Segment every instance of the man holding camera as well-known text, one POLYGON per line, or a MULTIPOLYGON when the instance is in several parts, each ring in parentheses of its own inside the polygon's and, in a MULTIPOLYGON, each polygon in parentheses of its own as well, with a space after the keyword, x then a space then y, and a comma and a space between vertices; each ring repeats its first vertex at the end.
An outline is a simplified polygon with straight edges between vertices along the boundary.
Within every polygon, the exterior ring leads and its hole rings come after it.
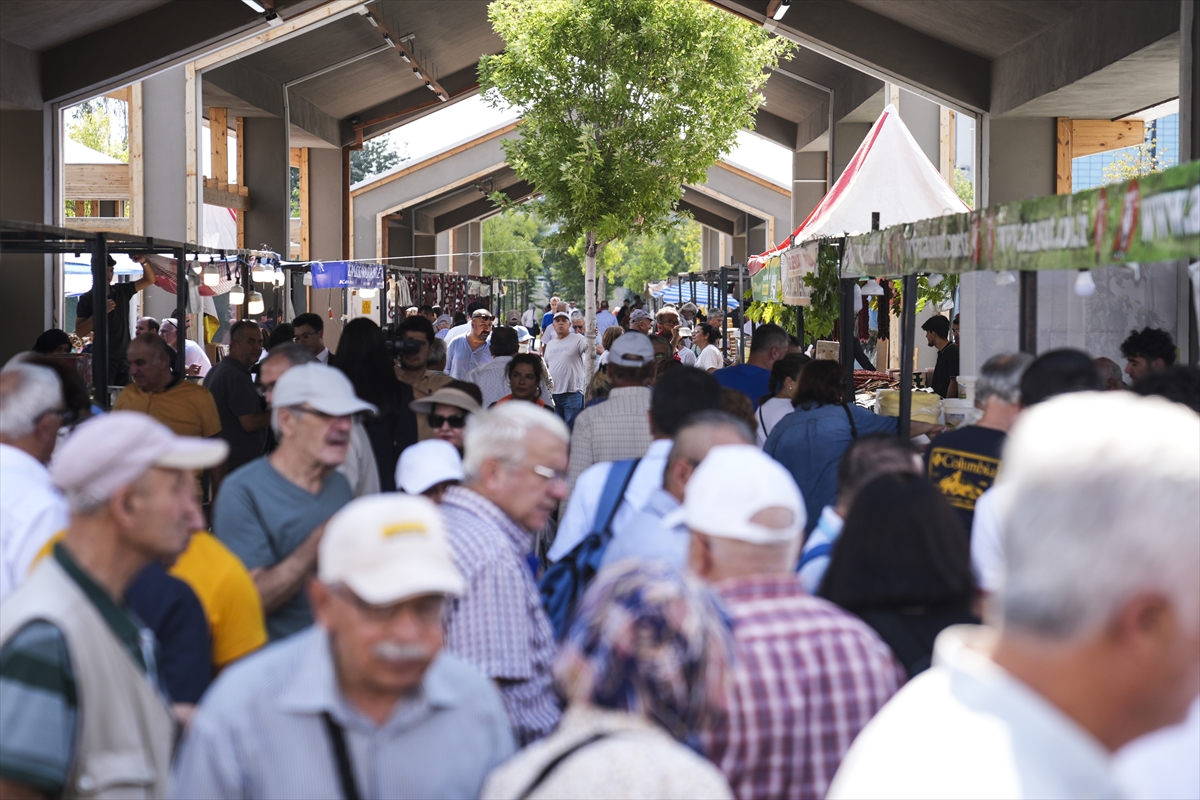
MULTIPOLYGON (((435 337, 433 326, 427 319, 418 315, 407 318, 396 327, 395 349, 394 353, 398 363, 397 378, 413 387, 414 400, 422 400, 450 383, 452 379, 447 374, 430 371, 427 366, 430 347, 435 337)), ((428 424, 427 415, 417 415, 418 435, 419 440, 434 438, 434 433, 428 424)))

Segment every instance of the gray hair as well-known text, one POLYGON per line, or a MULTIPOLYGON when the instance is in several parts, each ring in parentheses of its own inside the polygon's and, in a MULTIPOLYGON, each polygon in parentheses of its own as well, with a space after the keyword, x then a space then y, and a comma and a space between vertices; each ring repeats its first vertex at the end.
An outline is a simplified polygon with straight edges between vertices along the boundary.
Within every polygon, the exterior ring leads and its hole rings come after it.
POLYGON ((34 364, 10 363, 6 365, 0 378, 0 438, 11 440, 23 438, 33 432, 39 419, 47 412, 60 407, 63 402, 61 382, 57 374, 50 368, 34 364))
POLYGON ((1003 521, 1004 580, 997 607, 1001 625, 1063 640, 1087 635, 1103 627, 1136 593, 1149 592, 1165 595, 1189 625, 1195 624, 1200 605, 1200 417, 1186 407, 1157 398, 1136 397, 1122 392, 1070 393, 1041 403, 1022 414, 1008 439, 998 484, 1003 521))
POLYGON ((294 342, 285 342, 270 349, 263 363, 275 358, 283 358, 293 367, 317 361, 316 357, 304 346, 294 342))
POLYGON ((983 407, 989 398, 994 396, 1010 404, 1018 404, 1021 399, 1020 386, 1021 378, 1029 364, 1035 359, 1032 355, 1025 353, 995 355, 986 361, 981 368, 975 391, 975 402, 978 407, 983 407))
POLYGON ((447 353, 447 346, 444 338, 436 337, 431 342, 427 359, 427 366, 431 365, 440 364, 445 360, 447 353))
POLYGON ((464 437, 464 451, 463 468, 466 479, 470 481, 478 478, 484 461, 498 460, 515 465, 525 456, 528 434, 534 430, 541 430, 567 443, 570 436, 567 426, 557 415, 533 404, 518 401, 501 404, 490 409, 468 416, 464 437))

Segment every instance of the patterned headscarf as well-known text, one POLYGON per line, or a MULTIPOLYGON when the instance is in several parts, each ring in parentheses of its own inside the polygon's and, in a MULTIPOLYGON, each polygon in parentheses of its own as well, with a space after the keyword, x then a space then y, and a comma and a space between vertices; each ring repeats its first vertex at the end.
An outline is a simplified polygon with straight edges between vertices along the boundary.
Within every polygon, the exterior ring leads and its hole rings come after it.
POLYGON ((702 583, 659 562, 620 561, 602 570, 583 597, 554 666, 555 679, 568 702, 631 712, 655 721, 681 742, 723 707, 725 672, 733 656, 729 626, 716 598, 702 583))

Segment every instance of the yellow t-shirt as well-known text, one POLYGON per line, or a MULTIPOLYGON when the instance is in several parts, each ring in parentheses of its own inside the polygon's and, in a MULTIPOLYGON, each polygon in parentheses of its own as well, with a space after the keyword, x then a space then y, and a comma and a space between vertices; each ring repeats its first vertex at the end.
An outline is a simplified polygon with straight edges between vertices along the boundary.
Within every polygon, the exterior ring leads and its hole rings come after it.
POLYGON ((198 531, 192 537, 187 548, 169 570, 170 574, 188 584, 198 596, 208 618, 213 644, 213 663, 219 669, 261 647, 267 642, 264 615, 260 597, 252 578, 240 560, 212 534, 198 531))
MULTIPOLYGON (((209 626, 213 649, 213 665, 219 669, 260 648, 267 642, 264 614, 260 597, 249 573, 239 559, 211 533, 197 532, 192 535, 187 547, 169 570, 169 574, 187 584, 197 596, 205 613, 209 626)), ((41 548, 31 563, 30 572, 51 553, 55 544, 62 539, 65 532, 60 531, 41 548)))
POLYGON ((167 426, 176 434, 181 436, 212 437, 220 434, 221 424, 216 405, 211 393, 201 385, 182 380, 161 393, 147 393, 131 382, 121 392, 114 404, 113 410, 130 410, 145 413, 167 426))

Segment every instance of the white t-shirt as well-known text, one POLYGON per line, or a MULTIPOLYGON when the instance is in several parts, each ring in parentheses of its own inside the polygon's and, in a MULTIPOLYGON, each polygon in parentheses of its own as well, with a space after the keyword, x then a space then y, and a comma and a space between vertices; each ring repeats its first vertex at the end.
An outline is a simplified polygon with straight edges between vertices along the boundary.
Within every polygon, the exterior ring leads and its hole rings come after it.
POLYGON ((0 599, 4 598, 24 581, 37 554, 52 537, 66 528, 69 520, 69 511, 66 500, 52 485, 46 467, 26 452, 10 445, 0 443, 0 599))
POLYGON ((1005 487, 1001 485, 989 488, 976 501, 973 517, 970 548, 973 568, 980 588, 986 592, 995 592, 1002 587, 1005 565, 1003 547, 1003 523, 1001 512, 1004 501, 1005 487))
POLYGON ((185 340, 185 363, 189 368, 195 364, 200 364, 200 370, 198 375, 202 377, 207 375, 212 365, 203 348, 195 342, 191 340, 185 340))
POLYGON ((1200 796, 1200 696, 1191 705, 1187 719, 1182 723, 1158 730, 1140 737, 1119 750, 1114 757, 1114 770, 1117 781, 1124 791, 1122 796, 1135 800, 1189 800, 1200 796))
POLYGON ((699 368, 707 370, 712 369, 719 369, 724 367, 724 360, 720 350, 714 345, 708 344, 701 352, 696 364, 699 368))
POLYGON ((756 415, 759 423, 757 433, 759 447, 763 446, 771 432, 781 419, 793 411, 794 407, 790 399, 774 397, 759 406, 756 415))
POLYGON ((582 393, 586 390, 589 377, 586 373, 585 355, 587 344, 587 338, 573 331, 563 338, 555 339, 546 345, 545 360, 554 384, 554 394, 560 394, 576 392, 582 393))
POLYGON ((677 351, 677 354, 681 363, 685 366, 696 367, 697 365, 697 358, 694 352, 686 346, 677 351))

